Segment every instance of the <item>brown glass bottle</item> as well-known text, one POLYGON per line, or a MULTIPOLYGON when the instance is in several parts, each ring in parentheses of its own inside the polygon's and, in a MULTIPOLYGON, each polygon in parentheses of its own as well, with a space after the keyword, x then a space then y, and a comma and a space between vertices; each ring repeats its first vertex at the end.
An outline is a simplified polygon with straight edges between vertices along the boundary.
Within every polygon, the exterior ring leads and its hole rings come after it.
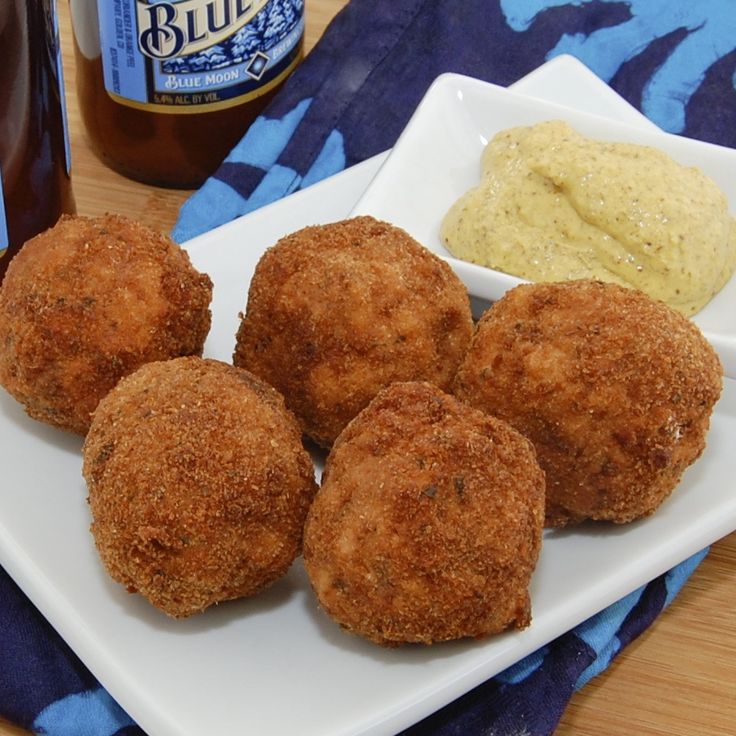
MULTIPOLYGON (((303 2, 296 0, 301 10, 292 13, 291 48, 262 79, 251 79, 243 71, 255 52, 234 66, 223 57, 222 66, 200 69, 199 80, 203 82, 211 75, 241 74, 248 82, 247 88, 216 90, 204 88, 168 93, 156 79, 165 77, 164 65, 202 63, 195 53, 174 53, 171 48, 156 48, 157 57, 142 53, 145 38, 166 41, 170 23, 174 33, 189 34, 197 40, 208 35, 208 25, 220 30, 220 49, 231 43, 226 23, 251 6, 268 15, 272 3, 295 2, 291 0, 176 0, 159 3, 154 32, 144 26, 145 20, 131 12, 126 19, 123 9, 117 28, 128 28, 124 42, 117 38, 117 49, 112 57, 111 31, 104 30, 112 22, 101 13, 112 14, 97 0, 70 0, 75 41, 78 95, 83 119, 91 146, 101 160, 113 169, 134 180, 165 187, 197 188, 218 166, 283 83, 301 58, 303 39, 303 2), (145 99, 130 99, 123 91, 114 89, 113 73, 123 74, 127 62, 141 68, 145 99), (182 19, 187 12, 193 14, 187 23, 182 19), (168 15, 165 6, 173 8, 168 15), (181 104, 172 101, 180 97, 181 104)), ((172 77, 188 82, 197 80, 198 70, 172 77)), ((211 47, 205 47, 205 53, 211 53, 211 47)))
POLYGON ((11 258, 29 238, 55 224, 61 214, 73 212, 75 207, 70 178, 69 156, 54 0, 1 0, 0 5, 0 177, 0 281, 11 258))

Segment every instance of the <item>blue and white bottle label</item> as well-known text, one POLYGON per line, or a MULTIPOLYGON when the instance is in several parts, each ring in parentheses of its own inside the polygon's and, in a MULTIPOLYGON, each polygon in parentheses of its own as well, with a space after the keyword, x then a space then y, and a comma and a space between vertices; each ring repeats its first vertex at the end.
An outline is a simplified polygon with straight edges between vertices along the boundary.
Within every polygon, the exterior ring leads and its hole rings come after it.
POLYGON ((171 0, 162 2, 149 0, 98 0, 104 81, 107 90, 118 102, 161 112, 202 112, 241 103, 263 94, 281 81, 297 63, 304 26, 304 0, 171 0))
POLYGON ((9 246, 9 239, 8 226, 4 196, 2 170, 0 167, 0 259, 4 256, 9 246))

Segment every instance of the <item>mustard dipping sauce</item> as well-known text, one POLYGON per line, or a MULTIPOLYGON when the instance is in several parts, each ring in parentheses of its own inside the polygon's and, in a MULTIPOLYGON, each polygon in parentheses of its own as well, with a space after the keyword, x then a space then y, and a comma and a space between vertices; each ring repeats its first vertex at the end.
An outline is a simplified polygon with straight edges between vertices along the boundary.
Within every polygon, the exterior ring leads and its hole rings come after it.
POLYGON ((736 220, 729 214, 727 198, 714 182, 697 168, 682 166, 658 149, 634 144, 603 142, 585 138, 563 121, 549 121, 526 127, 513 128, 500 132, 488 143, 481 158, 482 174, 481 184, 465 193, 449 210, 441 225, 440 238, 453 256, 533 281, 557 281, 590 277, 637 288, 690 316, 697 312, 724 286, 736 268, 736 220))

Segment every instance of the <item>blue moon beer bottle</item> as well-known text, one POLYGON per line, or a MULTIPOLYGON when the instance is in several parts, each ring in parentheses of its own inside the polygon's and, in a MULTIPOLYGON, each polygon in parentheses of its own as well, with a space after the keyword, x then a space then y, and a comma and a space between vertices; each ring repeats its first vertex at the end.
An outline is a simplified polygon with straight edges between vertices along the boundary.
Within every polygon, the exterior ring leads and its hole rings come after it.
POLYGON ((183 188, 197 187, 213 172, 299 62, 303 52, 304 0, 70 0, 77 66, 77 88, 82 115, 90 142, 97 155, 110 167, 128 177, 154 185, 183 188))
POLYGON ((29 238, 54 225, 62 213, 71 213, 75 209, 70 177, 70 160, 63 91, 63 84, 55 0, 0 0, 0 281, 11 258, 29 238))

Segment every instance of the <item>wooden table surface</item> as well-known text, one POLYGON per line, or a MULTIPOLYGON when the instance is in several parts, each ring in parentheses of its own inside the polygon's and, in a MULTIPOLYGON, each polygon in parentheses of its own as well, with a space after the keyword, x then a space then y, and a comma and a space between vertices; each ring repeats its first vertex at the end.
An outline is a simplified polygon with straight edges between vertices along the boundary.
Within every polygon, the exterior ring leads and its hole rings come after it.
MULTIPOLYGON (((733 704, 736 688, 736 532, 717 543, 672 604, 651 627, 617 658, 611 667, 574 696, 556 732, 558 736, 640 736, 659 734, 670 736, 736 736, 736 709, 733 704)), ((104 167, 87 148, 77 105, 68 6, 66 0, 59 0, 59 6, 73 163, 73 182, 79 213, 92 215, 114 210, 165 230, 171 229, 180 206, 190 192, 159 189, 131 182, 104 167)), ((307 0, 306 48, 311 49, 335 13, 344 6, 347 0, 307 0)), ((27 733, 0 720, 0 736, 16 736, 27 733)))

